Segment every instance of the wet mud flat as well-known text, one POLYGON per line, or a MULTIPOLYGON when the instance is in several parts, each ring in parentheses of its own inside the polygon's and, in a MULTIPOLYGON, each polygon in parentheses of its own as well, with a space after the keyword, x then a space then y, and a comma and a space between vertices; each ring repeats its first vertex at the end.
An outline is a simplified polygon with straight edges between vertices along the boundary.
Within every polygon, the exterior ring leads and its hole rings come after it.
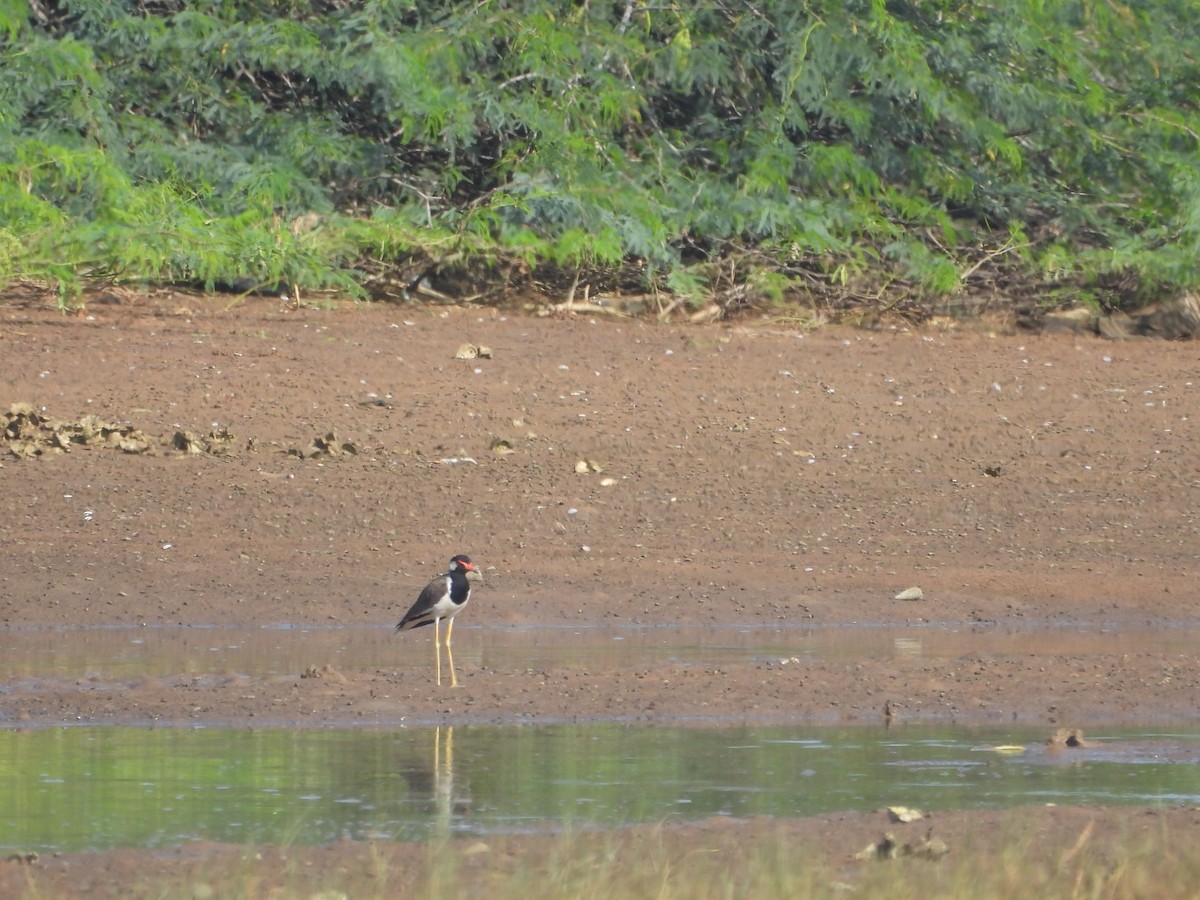
POLYGON ((1134 626, 933 624, 830 627, 590 626, 485 628, 460 626, 452 653, 461 687, 434 687, 431 630, 399 636, 384 627, 143 627, 9 630, 0 635, 0 722, 12 727, 100 724, 344 727, 571 722, 627 722, 714 725, 791 722, 801 724, 1034 724, 1052 728, 1196 722, 1200 667, 1194 651, 1200 630, 1178 623, 1134 626))

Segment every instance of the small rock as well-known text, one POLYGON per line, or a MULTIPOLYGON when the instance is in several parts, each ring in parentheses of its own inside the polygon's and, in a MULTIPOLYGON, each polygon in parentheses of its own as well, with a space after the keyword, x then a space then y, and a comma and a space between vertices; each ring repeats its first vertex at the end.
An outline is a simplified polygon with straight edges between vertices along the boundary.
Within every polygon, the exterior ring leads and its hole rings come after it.
POLYGON ((1141 334, 1155 336, 1169 340, 1180 340, 1200 336, 1200 293, 1192 292, 1183 294, 1170 300, 1153 305, 1135 314, 1137 332, 1141 334))
POLYGON ((1097 323, 1097 329, 1101 337, 1111 340, 1122 340, 1130 338, 1136 330, 1136 324, 1130 316, 1118 310, 1114 311, 1098 318, 1097 323))
POLYGON ((913 601, 925 599, 921 588, 915 586, 908 588, 896 595, 895 599, 903 601, 913 601))
POLYGON ((342 683, 348 683, 349 679, 329 663, 320 667, 313 665, 307 666, 300 676, 303 679, 328 679, 342 683))
POLYGON ((1041 324, 1041 330, 1047 334, 1062 333, 1085 334, 1096 335, 1099 331, 1099 324, 1100 317, 1098 313, 1084 306, 1078 306, 1068 310, 1052 311, 1045 314, 1041 324))
POLYGON ((940 839, 933 836, 932 829, 922 839, 905 844, 901 850, 902 855, 931 860, 939 860, 950 852, 947 844, 940 839))
POLYGON ((887 832, 878 842, 872 842, 852 857, 856 860, 862 861, 873 860, 893 860, 899 857, 911 857, 932 860, 940 859, 949 853, 949 846, 943 841, 934 837, 931 829, 923 838, 913 841, 900 844, 895 835, 887 832))
POLYGON ((1092 745, 1084 739, 1083 731, 1079 729, 1059 728, 1046 742, 1047 746, 1054 748, 1066 748, 1077 749, 1086 748, 1092 745))
POLYGON ((891 833, 887 833, 877 842, 872 842, 852 856, 856 860, 887 860, 896 858, 899 846, 895 836, 891 833))
POLYGON ((489 359, 493 356, 491 348, 485 346, 468 343, 464 343, 460 345, 455 354, 455 359, 460 359, 469 360, 479 358, 485 358, 489 359))

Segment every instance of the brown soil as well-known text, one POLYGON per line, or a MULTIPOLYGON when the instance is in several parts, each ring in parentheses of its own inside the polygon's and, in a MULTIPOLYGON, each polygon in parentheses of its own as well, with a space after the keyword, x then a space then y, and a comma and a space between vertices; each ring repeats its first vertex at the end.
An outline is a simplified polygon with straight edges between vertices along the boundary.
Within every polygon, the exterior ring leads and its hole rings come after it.
MULTIPOLYGON (((481 310, 355 305, 289 310, 272 301, 165 295, 97 299, 83 316, 66 318, 41 301, 12 298, 0 309, 0 413, 22 400, 61 423, 112 422, 146 438, 123 449, 60 430, 60 438, 0 445, 0 624, 7 630, 124 625, 341 624, 389 628, 454 552, 469 552, 485 573, 457 632, 517 625, 742 624, 785 627, 886 623, 1029 628, 1072 624, 1109 628, 1198 624, 1200 377, 1194 344, 987 333, 984 329, 795 332, 768 321, 733 326, 673 327, 616 319, 541 319, 481 310), (463 342, 490 347, 492 358, 454 359, 463 342), (892 599, 918 585, 924 600, 892 599)), ((431 670, 351 669, 307 679, 94 678, 81 683, 32 682, 0 691, 0 724, 183 722, 341 724, 595 718, 739 721, 880 721, 887 703, 895 720, 1020 721, 1054 727, 1196 719, 1200 667, 1194 654, 1148 648, 1122 654, 1080 650, 1063 628, 1061 646, 1029 652, 1016 630, 1010 652, 935 659, 827 660, 802 667, 756 663, 708 668, 667 663, 499 671, 458 659, 459 689, 434 688, 431 670)), ((396 654, 432 654, 424 631, 396 636, 396 654)))

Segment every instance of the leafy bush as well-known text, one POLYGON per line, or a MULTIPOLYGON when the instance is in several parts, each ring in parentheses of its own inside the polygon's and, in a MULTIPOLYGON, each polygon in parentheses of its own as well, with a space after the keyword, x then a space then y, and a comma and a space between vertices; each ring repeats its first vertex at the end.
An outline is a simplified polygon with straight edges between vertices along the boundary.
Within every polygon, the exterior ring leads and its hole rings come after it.
POLYGON ((305 0, 2 0, 0 18, 0 278, 52 278, 69 294, 94 279, 341 291, 404 290, 431 276, 484 285, 539 269, 601 286, 715 296, 727 305, 789 299, 897 304, 984 287, 1049 301, 1085 292, 1101 303, 1132 305, 1200 282, 1200 45, 1189 0, 1130 5, 1003 0, 987 5, 911 0, 683 2, 665 6, 514 0, 507 3, 305 0))

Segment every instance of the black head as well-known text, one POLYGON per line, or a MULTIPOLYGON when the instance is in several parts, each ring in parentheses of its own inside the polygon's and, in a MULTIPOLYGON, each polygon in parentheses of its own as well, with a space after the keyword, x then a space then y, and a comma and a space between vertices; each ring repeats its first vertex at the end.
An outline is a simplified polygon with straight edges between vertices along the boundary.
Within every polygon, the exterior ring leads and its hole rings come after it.
POLYGON ((448 570, 448 574, 453 574, 458 571, 475 572, 475 567, 468 556, 460 554, 453 557, 450 562, 448 570))

